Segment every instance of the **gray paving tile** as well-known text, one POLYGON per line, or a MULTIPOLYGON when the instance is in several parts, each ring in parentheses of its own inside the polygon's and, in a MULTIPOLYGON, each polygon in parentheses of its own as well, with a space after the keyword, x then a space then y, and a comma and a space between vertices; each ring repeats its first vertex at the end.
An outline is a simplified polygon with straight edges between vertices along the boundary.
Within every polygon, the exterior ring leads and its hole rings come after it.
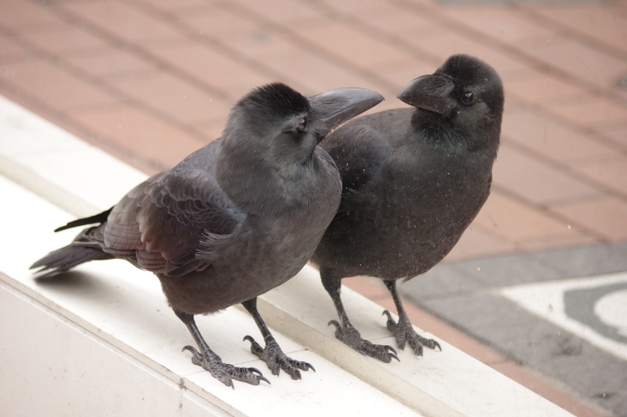
POLYGON ((547 377, 561 381, 575 391, 619 416, 627 415, 627 389, 627 362, 620 359, 568 332, 532 314, 494 293, 484 291, 471 294, 446 297, 421 301, 421 306, 436 315, 459 328, 516 361, 539 372, 547 377))
POLYGON ((529 254, 510 254, 506 255, 465 261, 455 262, 454 266, 468 276, 473 277, 476 281, 484 282, 486 286, 493 287, 501 287, 543 281, 553 280, 562 277, 563 273, 552 266, 541 262, 535 257, 529 254))
POLYGON ((435 267, 426 273, 416 277, 398 286, 399 291, 402 295, 416 299, 435 298, 446 295, 462 294, 474 291, 479 289, 485 287, 485 284, 462 272, 455 266, 455 265, 443 264, 435 267))
POLYGON ((558 357, 569 357, 581 354, 583 340, 559 328, 524 311, 516 310, 516 313, 525 316, 517 319, 517 323, 507 323, 501 322, 497 329, 493 326, 474 329, 482 338, 509 356, 522 364, 539 368, 544 364, 558 357))
POLYGON ((556 326, 534 315, 491 290, 497 288, 528 283, 556 280, 627 271, 627 242, 621 242, 530 253, 507 255, 440 264, 424 275, 401 286, 401 291, 406 298, 514 360, 533 369, 551 379, 558 380, 580 395, 618 416, 627 416, 627 366, 627 362, 556 326))
POLYGON ((627 242, 621 242, 610 244, 598 245, 564 249, 541 252, 533 254, 532 257, 539 260, 546 265, 562 272, 564 278, 580 277, 610 273, 623 271, 627 271, 627 242))
POLYGON ((627 416, 627 367, 627 363, 602 350, 596 348, 587 342, 583 342, 581 351, 578 355, 565 356, 559 356, 543 363, 531 366, 546 375, 565 382, 579 393, 583 393, 587 398, 612 411, 619 416, 627 416))
POLYGON ((471 294, 434 299, 422 300, 417 304, 439 317, 475 335, 481 333, 500 333, 505 330, 501 327, 517 326, 526 323, 530 318, 521 307, 499 296, 486 292, 479 292, 471 294))

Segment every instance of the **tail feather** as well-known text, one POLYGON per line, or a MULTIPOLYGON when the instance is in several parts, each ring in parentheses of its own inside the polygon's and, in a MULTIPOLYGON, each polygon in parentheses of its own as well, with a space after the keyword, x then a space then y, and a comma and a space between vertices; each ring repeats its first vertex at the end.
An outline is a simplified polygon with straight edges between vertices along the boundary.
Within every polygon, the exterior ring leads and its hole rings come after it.
POLYGON ((112 255, 108 254, 97 248, 84 246, 79 246, 70 244, 52 252, 47 255, 33 264, 30 269, 42 268, 36 271, 39 277, 52 276, 66 271, 82 263, 95 260, 113 259, 112 255))
POLYGON ((90 217, 78 219, 70 222, 65 225, 54 230, 57 232, 75 227, 93 224, 97 223, 102 224, 106 221, 113 208, 113 207, 105 211, 90 217))
MULTIPOLYGON (((78 265, 89 261, 111 259, 115 258, 114 256, 105 252, 101 248, 101 242, 99 242, 98 235, 99 226, 85 229, 79 233, 71 244, 51 252, 47 255, 33 264, 30 269, 41 268, 34 273, 39 277, 43 277, 56 275, 66 271, 78 265)), ((97 223, 104 224, 113 208, 111 208, 103 212, 90 217, 84 218, 69 222, 64 226, 57 228, 55 232, 75 227, 97 223)))

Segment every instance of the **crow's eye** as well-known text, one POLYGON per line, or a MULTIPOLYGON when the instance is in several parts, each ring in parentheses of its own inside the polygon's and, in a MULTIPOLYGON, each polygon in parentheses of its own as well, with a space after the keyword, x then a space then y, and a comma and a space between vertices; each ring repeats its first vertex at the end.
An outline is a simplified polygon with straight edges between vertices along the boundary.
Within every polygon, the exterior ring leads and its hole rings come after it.
POLYGON ((300 132, 305 132, 307 129, 307 125, 308 123, 307 118, 303 117, 299 122, 297 129, 300 132))
POLYGON ((465 105, 470 105, 474 103, 475 99, 474 93, 470 92, 466 92, 462 94, 461 98, 461 102, 465 105))

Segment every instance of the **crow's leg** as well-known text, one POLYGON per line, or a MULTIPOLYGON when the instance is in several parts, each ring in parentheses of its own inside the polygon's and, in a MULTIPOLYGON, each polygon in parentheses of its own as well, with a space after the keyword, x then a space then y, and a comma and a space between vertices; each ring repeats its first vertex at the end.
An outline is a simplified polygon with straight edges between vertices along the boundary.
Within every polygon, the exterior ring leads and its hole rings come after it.
POLYGON ((182 350, 188 350, 193 354, 192 359, 192 363, 200 366, 211 373, 211 375, 226 385, 233 388, 233 384, 232 380, 242 381, 253 385, 257 385, 262 381, 269 382, 257 368, 243 368, 223 363, 220 357, 213 352, 203 338, 195 323, 193 315, 175 310, 175 313, 187 327, 198 346, 199 350, 189 345, 185 346, 182 350))
POLYGON ((421 336, 416 333, 405 311, 397 291, 395 280, 383 280, 386 286, 392 295, 397 311, 399 318, 398 324, 394 321, 390 313, 386 310, 382 313, 388 316, 387 327, 395 336, 400 349, 404 350, 407 341, 417 355, 422 355, 423 350, 422 345, 433 349, 437 347, 441 352, 441 347, 439 343, 432 339, 428 339, 421 336))
POLYGON ((341 277, 339 277, 332 272, 326 269, 321 269, 320 272, 323 285, 333 301, 339 318, 340 318, 341 324, 335 320, 328 322, 336 327, 335 336, 345 344, 360 353, 380 360, 384 362, 389 363, 393 358, 399 360, 395 351, 390 345, 380 345, 374 344, 362 338, 360 334, 352 325, 343 306, 340 293, 341 289, 341 277))
POLYGON ((267 363, 267 364, 273 375, 279 375, 281 368, 293 379, 301 379, 301 375, 299 369, 305 371, 311 369, 315 371, 314 367, 306 362, 295 360, 287 356, 282 350, 269 330, 258 311, 257 306, 257 299, 254 298, 243 303, 242 304, 254 319, 265 341, 265 348, 261 347, 251 336, 245 336, 244 340, 251 341, 251 352, 267 363))

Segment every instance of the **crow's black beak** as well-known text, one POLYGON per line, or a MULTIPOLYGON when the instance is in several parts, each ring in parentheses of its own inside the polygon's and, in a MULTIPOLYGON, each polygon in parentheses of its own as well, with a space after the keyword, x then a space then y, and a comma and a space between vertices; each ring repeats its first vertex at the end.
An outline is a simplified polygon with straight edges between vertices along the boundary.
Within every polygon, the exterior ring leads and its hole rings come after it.
POLYGON ((454 90, 454 83, 451 79, 444 76, 434 74, 432 75, 424 75, 414 79, 410 82, 401 90, 397 96, 398 99, 412 106, 432 111, 440 114, 444 114, 451 110, 456 106, 456 101, 448 96, 454 90))
POLYGON ((321 137, 325 136, 334 128, 346 121, 368 110, 383 101, 384 97, 380 94, 371 90, 360 88, 338 88, 308 97, 316 122, 316 130, 321 137))

